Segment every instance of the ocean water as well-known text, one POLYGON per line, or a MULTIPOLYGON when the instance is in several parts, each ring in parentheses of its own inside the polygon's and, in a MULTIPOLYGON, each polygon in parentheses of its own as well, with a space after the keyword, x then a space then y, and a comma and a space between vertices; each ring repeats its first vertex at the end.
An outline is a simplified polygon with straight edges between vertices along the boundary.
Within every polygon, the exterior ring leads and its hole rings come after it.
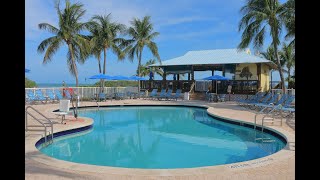
POLYGON ((86 164, 132 168, 160 169, 167 168, 186 168, 208 166, 233 163, 242 161, 246 161, 270 155, 282 149, 286 145, 281 140, 274 136, 242 126, 239 126, 219 121, 207 115, 206 109, 189 107, 142 106, 138 107, 112 107, 96 109, 83 109, 79 110, 79 116, 89 117, 94 119, 94 124, 92 129, 79 135, 74 135, 67 137, 56 138, 53 143, 46 147, 40 149, 41 152, 49 156, 62 160, 86 164), (268 141, 261 141, 261 138, 266 138, 268 141))
MULTIPOLYGON (((38 87, 42 88, 47 87, 62 87, 62 83, 37 83, 38 87)), ((77 85, 75 84, 65 84, 69 87, 74 87, 77 85)), ((79 86, 84 85, 93 85, 91 84, 79 84, 79 86)))

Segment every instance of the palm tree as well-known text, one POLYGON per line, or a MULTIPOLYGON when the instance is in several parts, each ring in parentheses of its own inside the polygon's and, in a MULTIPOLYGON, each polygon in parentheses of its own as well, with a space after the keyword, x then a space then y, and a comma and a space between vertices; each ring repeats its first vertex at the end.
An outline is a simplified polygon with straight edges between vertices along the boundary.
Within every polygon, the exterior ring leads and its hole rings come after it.
MULTIPOLYGON (((130 22, 132 26, 127 30, 128 34, 132 39, 128 40, 124 45, 127 46, 124 51, 125 51, 128 57, 132 62, 136 54, 138 61, 138 76, 141 76, 140 69, 143 49, 146 46, 161 64, 161 60, 159 55, 158 50, 157 44, 152 40, 159 35, 159 32, 153 32, 153 25, 150 21, 150 16, 145 16, 142 20, 135 18, 130 22)), ((138 90, 139 92, 140 90, 140 83, 139 81, 138 90)))
MULTIPOLYGON (((148 60, 145 64, 140 66, 140 75, 143 77, 148 76, 150 72, 151 71, 161 76, 162 78, 163 74, 163 70, 159 68, 153 67, 148 67, 148 66, 156 63, 156 60, 155 59, 152 59, 148 60)), ((137 68, 136 74, 137 72, 137 76, 139 74, 139 70, 137 68)))
MULTIPOLYGON (((261 54, 264 58, 273 62, 273 63, 277 64, 277 61, 275 57, 274 50, 273 46, 269 46, 266 52, 262 52, 261 54)), ((285 64, 285 60, 284 62, 281 58, 280 60, 281 66, 282 71, 285 72, 287 71, 283 69, 283 68, 285 64)), ((272 72, 271 74, 271 84, 272 82, 272 72)), ((277 70, 279 71, 278 68, 277 70)), ((272 86, 271 87, 272 89, 272 86)))
POLYGON ((285 26, 287 30, 287 33, 285 37, 287 39, 292 39, 292 41, 288 44, 295 46, 295 0, 289 0, 282 6, 284 6, 284 10, 282 16, 282 18, 284 22, 285 26))
MULTIPOLYGON (((107 50, 109 49, 113 51, 117 56, 119 61, 120 60, 124 59, 124 54, 119 46, 120 44, 124 42, 123 38, 118 37, 119 34, 124 33, 125 29, 125 27, 123 24, 119 24, 111 21, 111 14, 106 15, 108 16, 101 16, 99 15, 93 16, 89 24, 90 24, 90 28, 89 28, 91 33, 90 40, 92 49, 91 53, 97 58, 99 67, 99 72, 101 73, 101 68, 100 59, 102 51, 104 55, 103 70, 103 74, 106 74, 106 64, 107 50)), ((102 87, 104 86, 104 81, 100 80, 102 87)))
POLYGON ((90 54, 94 56, 97 60, 98 62, 99 74, 103 73, 102 72, 101 65, 101 53, 103 50, 102 46, 96 41, 94 40, 98 39, 98 29, 93 25, 96 25, 90 22, 90 26, 89 30, 91 34, 90 36, 89 34, 91 50, 90 54))
POLYGON ((290 45, 288 45, 284 43, 282 49, 282 51, 280 53, 280 59, 285 62, 285 66, 287 67, 288 75, 288 83, 290 83, 291 77, 291 68, 293 68, 295 64, 295 54, 294 47, 290 45))
POLYGON ((242 7, 240 11, 243 15, 239 25, 239 31, 243 30, 241 42, 238 46, 239 49, 243 49, 248 47, 251 42, 253 42, 254 48, 257 49, 261 48, 264 42, 266 31, 269 26, 272 40, 272 43, 274 50, 275 57, 279 71, 283 93, 286 93, 286 88, 284 82, 284 77, 282 72, 280 59, 278 55, 278 46, 280 42, 279 37, 282 30, 282 25, 283 23, 280 16, 283 12, 283 5, 280 4, 278 0, 247 0, 246 5, 242 7))
POLYGON ((68 67, 70 72, 76 79, 76 86, 80 85, 79 84, 78 79, 78 74, 76 62, 83 64, 85 60, 88 56, 90 47, 86 36, 80 34, 80 31, 85 30, 88 24, 86 23, 81 23, 80 20, 83 16, 85 12, 82 7, 83 5, 79 3, 71 4, 69 0, 65 0, 65 8, 62 12, 59 7, 59 1, 57 1, 55 7, 57 11, 59 19, 59 28, 53 26, 47 23, 41 23, 38 25, 39 29, 47 30, 55 35, 55 36, 46 39, 41 42, 37 49, 38 53, 45 53, 43 60, 43 64, 46 64, 52 60, 52 57, 61 46, 66 43, 68 47, 67 60, 68 67))
POLYGON ((117 23, 111 21, 111 14, 106 15, 108 16, 103 16, 97 15, 93 16, 93 17, 90 23, 90 30, 92 34, 91 42, 93 46, 96 50, 97 54, 102 52, 103 50, 104 57, 103 70, 103 74, 107 73, 106 72, 106 64, 107 50, 111 49, 110 50, 117 55, 118 59, 120 60, 124 59, 124 53, 121 51, 120 44, 124 42, 126 40, 125 39, 118 37, 118 35, 125 32, 125 26, 122 24, 117 23))

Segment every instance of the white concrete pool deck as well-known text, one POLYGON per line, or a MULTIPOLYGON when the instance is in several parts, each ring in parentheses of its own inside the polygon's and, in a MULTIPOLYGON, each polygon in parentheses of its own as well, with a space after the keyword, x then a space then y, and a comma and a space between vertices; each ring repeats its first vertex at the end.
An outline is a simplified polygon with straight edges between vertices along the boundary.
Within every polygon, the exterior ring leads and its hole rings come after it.
MULTIPOLYGON (((124 168, 118 168, 112 167, 81 164, 64 161, 52 158, 43 154, 35 148, 35 143, 41 138, 43 133, 29 131, 25 133, 25 175, 26 179, 78 179, 115 179, 119 180, 150 179, 161 179, 180 180, 185 179, 189 180, 194 179, 288 179, 295 179, 295 124, 294 119, 283 119, 282 127, 278 121, 273 124, 267 123, 266 126, 279 132, 287 138, 288 144, 284 149, 272 155, 254 160, 224 165, 195 168, 171 169, 154 169, 148 170, 144 169, 124 168)), ((172 104, 208 106, 208 112, 223 117, 253 123, 255 113, 237 105, 233 102, 213 103, 209 103, 202 101, 157 101, 137 99, 129 99, 127 100, 116 100, 104 102, 99 102, 99 105, 144 104, 172 104)), ((82 117, 76 122, 72 116, 66 116, 67 125, 60 124, 62 118, 50 113, 54 110, 59 108, 59 104, 40 104, 32 106, 57 123, 54 126, 54 132, 58 132, 85 126, 92 124, 92 119, 82 117)), ((96 102, 81 102, 81 106, 95 106, 96 102)))

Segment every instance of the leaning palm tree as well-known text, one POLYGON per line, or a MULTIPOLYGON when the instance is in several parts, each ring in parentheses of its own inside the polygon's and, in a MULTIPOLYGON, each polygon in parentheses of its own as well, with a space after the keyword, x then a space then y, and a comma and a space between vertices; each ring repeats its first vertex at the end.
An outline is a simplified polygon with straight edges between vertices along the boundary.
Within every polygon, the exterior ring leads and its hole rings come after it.
POLYGON ((288 39, 292 39, 290 43, 289 42, 290 47, 291 45, 295 46, 295 0, 289 0, 282 6, 284 6, 284 10, 282 14, 282 18, 284 22, 285 26, 287 30, 287 33, 285 37, 288 41, 288 39))
POLYGON ((280 59, 278 55, 278 46, 280 42, 279 37, 282 30, 282 25, 283 23, 280 17, 283 11, 283 7, 278 0, 247 0, 246 4, 242 7, 240 11, 243 15, 239 25, 239 31, 243 30, 241 41, 237 48, 243 49, 248 47, 252 41, 255 49, 260 49, 264 43, 265 38, 267 29, 269 27, 272 40, 272 43, 274 50, 275 57, 279 71, 283 93, 286 93, 286 88, 284 82, 284 77, 282 72, 280 59))
POLYGON ((59 20, 58 28, 51 25, 47 23, 41 23, 38 25, 40 29, 46 30, 54 34, 55 36, 46 39, 42 41, 38 47, 37 51, 40 53, 46 52, 43 59, 43 64, 51 63, 52 57, 61 46, 65 43, 68 47, 67 60, 68 67, 70 72, 76 79, 76 86, 80 85, 79 84, 78 79, 78 74, 76 61, 82 65, 88 56, 90 47, 86 36, 80 34, 80 31, 87 29, 87 23, 80 22, 80 20, 83 16, 85 14, 85 10, 82 9, 83 5, 79 3, 71 4, 69 0, 65 0, 65 9, 60 11, 59 4, 58 0, 55 6, 57 11, 59 20))
MULTIPOLYGON (((133 25, 127 30, 128 34, 132 39, 126 41, 125 45, 127 46, 124 50, 130 60, 133 61, 135 55, 137 56, 138 62, 138 76, 141 76, 140 69, 143 49, 146 46, 161 64, 161 60, 159 55, 158 50, 157 44, 152 40, 159 35, 159 32, 153 32, 153 25, 150 21, 150 16, 145 16, 142 20, 135 18, 131 21, 131 25, 133 25)), ((138 91, 140 91, 140 82, 138 86, 138 91)))
POLYGON ((280 53, 280 59, 285 62, 285 66, 287 67, 288 75, 288 82, 290 82, 291 78, 291 69, 294 67, 295 63, 295 54, 294 47, 290 45, 288 45, 284 43, 282 49, 282 51, 280 53))

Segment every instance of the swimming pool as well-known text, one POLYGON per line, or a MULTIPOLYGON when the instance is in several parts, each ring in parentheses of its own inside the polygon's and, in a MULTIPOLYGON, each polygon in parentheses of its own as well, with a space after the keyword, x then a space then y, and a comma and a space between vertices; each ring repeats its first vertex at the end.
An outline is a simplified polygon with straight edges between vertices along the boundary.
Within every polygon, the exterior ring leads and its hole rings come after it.
POLYGON ((209 166, 233 163, 251 160, 270 155, 280 150, 284 147, 286 142, 281 138, 246 127, 224 122, 208 115, 205 108, 170 106, 141 106, 125 107, 111 107, 96 109, 79 109, 79 116, 89 117, 95 120, 92 129, 79 136, 72 136, 54 139, 54 143, 48 146, 38 149, 43 153, 54 158, 77 163, 130 168, 160 169, 185 168, 209 166))

